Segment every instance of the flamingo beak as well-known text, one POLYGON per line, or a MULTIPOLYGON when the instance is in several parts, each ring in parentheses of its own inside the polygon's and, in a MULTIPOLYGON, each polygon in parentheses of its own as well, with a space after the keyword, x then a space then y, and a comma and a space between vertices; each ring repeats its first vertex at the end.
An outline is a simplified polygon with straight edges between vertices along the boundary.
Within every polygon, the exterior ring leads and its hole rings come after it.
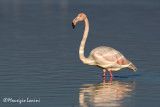
POLYGON ((78 20, 79 19, 75 18, 72 23, 72 25, 73 29, 74 29, 78 21, 78 20))
POLYGON ((75 26, 74 23, 72 21, 72 27, 74 30, 75 26))

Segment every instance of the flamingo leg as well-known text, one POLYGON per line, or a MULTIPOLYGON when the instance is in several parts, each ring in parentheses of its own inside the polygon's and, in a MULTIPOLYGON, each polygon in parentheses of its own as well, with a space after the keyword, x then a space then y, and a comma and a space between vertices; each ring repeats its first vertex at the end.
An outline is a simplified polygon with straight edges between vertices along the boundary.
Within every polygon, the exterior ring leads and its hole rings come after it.
POLYGON ((112 71, 109 71, 111 77, 113 77, 112 71))
POLYGON ((105 77, 106 72, 103 72, 103 77, 105 77))
POLYGON ((106 81, 106 79, 103 75, 103 83, 107 82, 106 81))
POLYGON ((106 69, 103 69, 103 77, 105 77, 106 71, 106 69))

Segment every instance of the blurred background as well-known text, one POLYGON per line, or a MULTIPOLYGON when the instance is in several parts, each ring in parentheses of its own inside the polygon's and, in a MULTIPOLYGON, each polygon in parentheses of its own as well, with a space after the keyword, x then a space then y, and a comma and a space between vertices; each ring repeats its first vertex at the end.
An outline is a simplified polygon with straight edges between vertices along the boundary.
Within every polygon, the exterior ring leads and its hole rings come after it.
POLYGON ((22 106, 26 107, 30 106, 49 107, 109 107, 113 106, 124 107, 146 106, 147 107, 160 105, 160 97, 159 93, 160 87, 160 47, 160 35, 160 1, 156 0, 136 0, 132 1, 124 0, 0 0, 0 85, 0 99, 1 97, 0 105, 4 107, 15 107, 22 106), (85 56, 87 57, 92 49, 99 46, 109 46, 114 48, 121 52, 124 56, 135 64, 138 69, 136 73, 128 69, 123 69, 118 72, 113 72, 114 77, 110 80, 109 73, 107 73, 106 81, 103 81, 102 74, 102 69, 95 66, 84 65, 79 59, 78 52, 84 29, 84 23, 82 22, 77 24, 76 28, 73 30, 71 25, 72 21, 80 12, 86 13, 90 24, 90 30, 85 49, 85 56), (23 103, 3 102, 3 98, 24 99, 28 98, 35 99, 41 98, 41 103, 23 103))

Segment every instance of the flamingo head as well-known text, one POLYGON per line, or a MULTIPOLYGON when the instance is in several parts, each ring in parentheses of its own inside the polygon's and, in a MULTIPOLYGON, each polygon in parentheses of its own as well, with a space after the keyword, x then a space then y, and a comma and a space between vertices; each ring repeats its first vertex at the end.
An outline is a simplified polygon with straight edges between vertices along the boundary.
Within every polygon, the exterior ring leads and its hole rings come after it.
POLYGON ((86 15, 83 13, 79 13, 76 18, 72 21, 72 25, 73 29, 75 28, 76 24, 80 21, 84 21, 86 19, 86 15))

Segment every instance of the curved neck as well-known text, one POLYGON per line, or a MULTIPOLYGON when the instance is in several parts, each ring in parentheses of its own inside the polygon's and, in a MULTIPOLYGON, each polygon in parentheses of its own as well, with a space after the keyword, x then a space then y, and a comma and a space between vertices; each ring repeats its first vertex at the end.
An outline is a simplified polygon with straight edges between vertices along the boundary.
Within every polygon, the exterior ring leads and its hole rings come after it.
POLYGON ((90 60, 84 56, 84 51, 86 40, 88 35, 89 29, 89 23, 87 17, 86 17, 84 21, 85 23, 85 28, 83 36, 79 49, 79 54, 80 60, 84 63, 90 63, 88 61, 90 60))

